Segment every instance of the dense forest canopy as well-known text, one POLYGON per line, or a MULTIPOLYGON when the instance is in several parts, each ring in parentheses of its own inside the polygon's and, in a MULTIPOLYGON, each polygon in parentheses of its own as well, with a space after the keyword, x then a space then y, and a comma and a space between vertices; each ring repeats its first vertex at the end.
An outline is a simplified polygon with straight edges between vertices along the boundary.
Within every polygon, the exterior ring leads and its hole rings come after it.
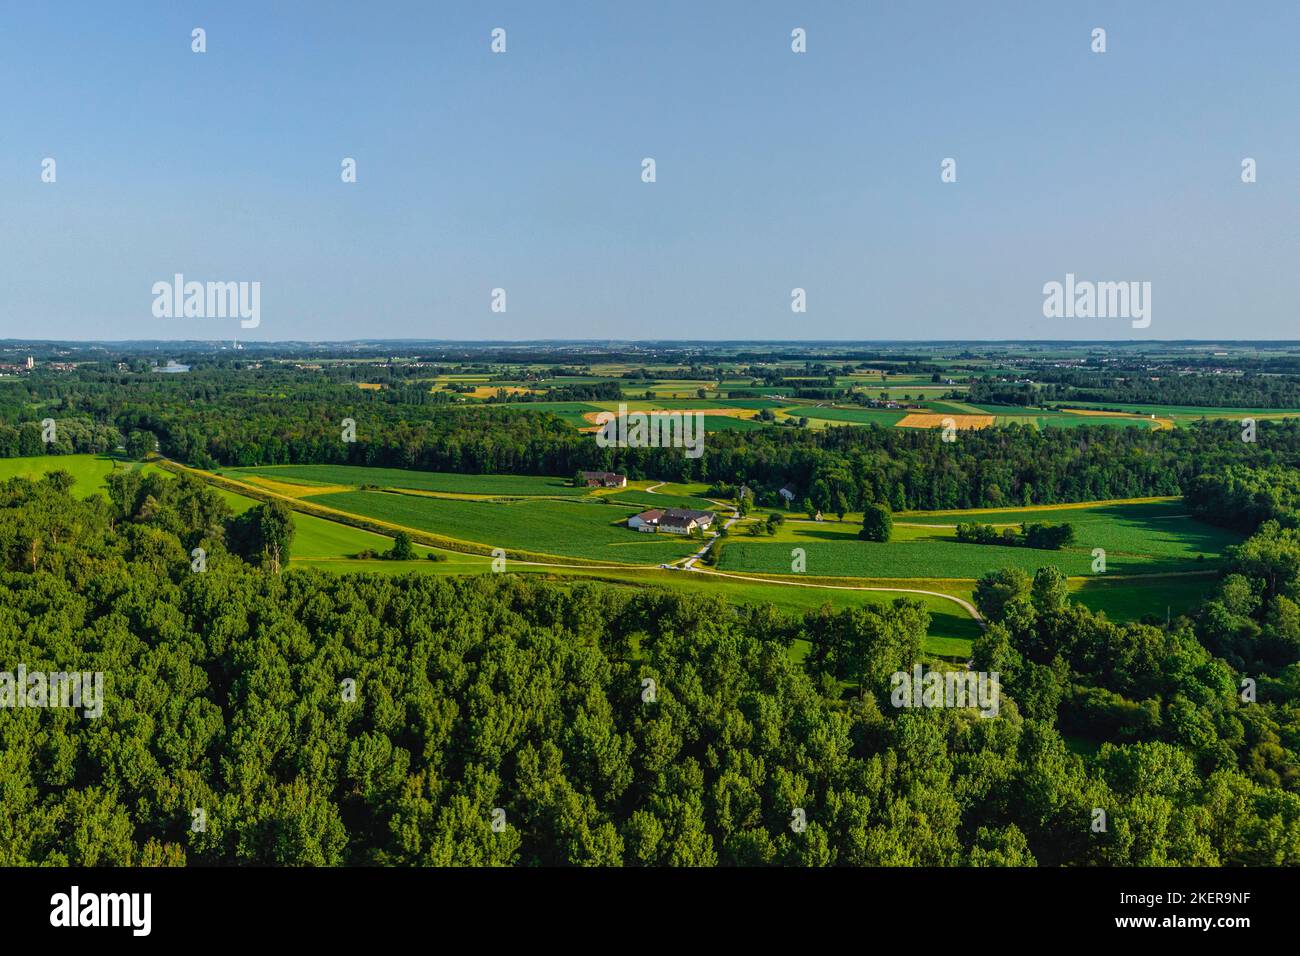
POLYGON ((991 626, 975 644, 974 667, 1000 675, 1001 707, 992 720, 969 709, 900 709, 891 705, 888 675, 915 667, 928 616, 916 601, 795 615, 652 589, 527 581, 508 574, 460 578, 275 571, 262 552, 243 559, 225 547, 234 523, 222 499, 204 484, 159 476, 115 479, 106 498, 72 498, 65 473, 38 481, 15 479, 0 486, 0 661, 33 669, 103 672, 106 687, 101 717, 55 708, 0 709, 0 862, 7 864, 778 864, 817 865, 1300 864, 1300 538, 1270 522, 1242 546, 1202 611, 1164 626, 1112 623, 1070 601, 1059 571, 990 573, 975 595, 991 626), (814 647, 805 666, 787 653, 796 638, 814 647), (193 571, 192 549, 208 553, 204 572, 193 571))

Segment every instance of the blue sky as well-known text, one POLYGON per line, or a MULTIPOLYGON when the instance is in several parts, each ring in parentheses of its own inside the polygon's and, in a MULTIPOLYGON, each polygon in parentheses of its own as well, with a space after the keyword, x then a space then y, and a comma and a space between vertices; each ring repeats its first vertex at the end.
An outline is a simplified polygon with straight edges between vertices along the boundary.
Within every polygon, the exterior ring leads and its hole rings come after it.
POLYGON ((1300 5, 1292 3, 1053 3, 665 2, 629 3, 169 2, 9 4, 0 9, 0 338, 691 338, 1070 338, 1300 338, 1300 56, 1300 5), (1152 326, 1137 332, 1123 319, 1044 319, 1042 285, 1070 272, 1083 279, 1152 282, 1152 326), (261 282, 261 326, 244 332, 230 319, 157 319, 150 287, 178 272, 193 280, 261 282), (791 288, 807 289, 808 313, 791 314, 791 288), (358 160, 358 183, 340 182, 342 157, 358 160), (507 29, 507 54, 490 53, 490 30, 507 29), (1258 183, 1240 182, 1242 157, 1257 159, 1258 183), (808 53, 790 52, 792 28, 807 29, 808 53), (507 289, 507 313, 489 311, 492 288, 507 289), (1107 29, 1107 53, 1090 52, 1092 28, 1107 29), (939 182, 944 157, 957 159, 957 183, 939 182), (657 183, 641 182, 641 158, 657 160, 657 183), (207 30, 207 53, 190 52, 193 27, 207 30), (43 158, 57 160, 57 183, 40 182, 43 158))

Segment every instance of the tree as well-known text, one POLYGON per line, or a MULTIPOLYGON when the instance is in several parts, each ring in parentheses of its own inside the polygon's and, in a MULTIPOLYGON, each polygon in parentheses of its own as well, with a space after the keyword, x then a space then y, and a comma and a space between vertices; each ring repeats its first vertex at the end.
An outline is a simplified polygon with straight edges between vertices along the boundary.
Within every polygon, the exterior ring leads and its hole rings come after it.
POLYGON ((259 510, 258 531, 261 541, 261 551, 265 562, 268 563, 273 573, 279 574, 283 565, 288 563, 295 530, 292 513, 286 504, 277 500, 262 506, 259 510))
POLYGON ((277 500, 248 510, 231 522, 226 534, 227 544, 230 550, 252 563, 267 567, 274 573, 278 574, 290 559, 290 550, 294 537, 295 528, 291 509, 282 501, 277 500))
POLYGON ((409 535, 404 531, 398 531, 394 536, 392 549, 384 556, 389 559, 405 561, 413 559, 417 556, 413 548, 409 535))
POLYGON ((1026 602, 1031 592, 1031 580, 1027 573, 1017 568, 1004 568, 999 570, 987 572, 978 581, 973 595, 974 601, 982 616, 993 623, 1002 620, 1009 605, 1015 602, 1026 602))
POLYGON ((1054 566, 1046 566, 1038 569, 1034 576, 1032 587, 1032 603, 1039 616, 1062 609, 1068 604, 1068 584, 1066 576, 1060 569, 1054 566))
POLYGON ((141 459, 158 450, 158 442, 153 433, 144 430, 134 429, 128 433, 125 442, 125 448, 127 456, 134 459, 141 459))
POLYGON ((869 505, 864 509, 864 516, 862 528, 858 536, 862 540, 881 542, 888 542, 892 533, 892 515, 887 504, 880 503, 869 505))

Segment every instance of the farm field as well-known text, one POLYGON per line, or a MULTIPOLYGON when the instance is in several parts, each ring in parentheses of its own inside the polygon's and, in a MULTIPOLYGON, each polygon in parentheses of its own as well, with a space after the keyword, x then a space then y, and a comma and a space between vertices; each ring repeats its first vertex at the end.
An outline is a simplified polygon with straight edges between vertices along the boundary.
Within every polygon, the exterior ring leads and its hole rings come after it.
POLYGON ((951 423, 957 430, 978 429, 988 427, 994 424, 994 417, 989 415, 956 414, 948 413, 913 413, 908 414, 896 423, 897 427, 912 428, 939 428, 951 423))
POLYGON ((520 412, 546 412, 555 415, 573 427, 582 428, 589 424, 583 416, 588 413, 601 411, 598 406, 584 402, 574 401, 570 402, 560 401, 538 401, 526 403, 500 403, 494 406, 520 412))
POLYGON ((1191 612, 1203 601, 1214 580, 1212 575, 1186 575, 1163 578, 1145 578, 1137 580, 1096 576, 1070 582, 1072 599, 1094 611, 1105 612, 1111 620, 1122 622, 1138 620, 1150 616, 1164 620, 1166 616, 1174 617, 1191 612))
MULTIPOLYGON (((708 486, 640 481, 628 489, 600 490, 585 499, 561 500, 533 495, 508 501, 431 497, 427 494, 340 490, 338 486, 387 481, 393 487, 429 480, 449 494, 475 495, 503 480, 525 483, 512 489, 549 492, 543 477, 450 475, 345 466, 284 466, 227 470, 234 477, 273 473, 276 482, 305 481, 300 498, 352 513, 468 542, 551 555, 561 565, 566 556, 633 566, 623 568, 560 568, 511 559, 509 571, 669 586, 694 592, 714 592, 740 603, 768 602, 784 610, 852 606, 865 601, 893 599, 894 593, 803 586, 818 583, 844 586, 914 587, 969 597, 973 580, 989 570, 1010 565, 1030 572, 1051 564, 1069 574, 1075 599, 1120 621, 1185 612, 1198 602, 1224 548, 1238 540, 1238 535, 1190 519, 1179 499, 964 511, 901 513, 895 516, 894 539, 885 545, 857 540, 857 520, 813 522, 790 516, 774 537, 751 538, 737 527, 721 547, 720 575, 653 568, 695 552, 699 542, 663 535, 642 535, 620 526, 627 516, 648 506, 719 508, 700 496, 708 486), (956 522, 969 520, 1003 527, 1026 521, 1068 521, 1076 528, 1077 544, 1059 552, 957 543, 953 538, 956 522), (1107 550, 1107 577, 1091 573, 1093 547, 1107 550), (791 549, 804 548, 807 577, 791 574, 791 549), (783 576, 791 583, 727 578, 726 573, 783 576)), ((443 551, 444 561, 422 560, 432 549, 416 544, 421 560, 402 562, 352 559, 359 550, 387 551, 392 538, 298 512, 292 565, 338 572, 490 573, 490 557, 443 551)), ((933 616, 926 653, 957 659, 966 655, 978 625, 957 605, 941 598, 920 596, 933 616)), ((236 512, 255 504, 250 498, 221 490, 236 512)))
POLYGON ((858 540, 856 523, 787 521, 775 538, 751 538, 734 532, 721 549, 719 569, 745 573, 790 574, 792 547, 805 548, 808 575, 888 578, 931 577, 971 579, 998 567, 1017 567, 1030 573, 1044 566, 1056 566, 1070 576, 1092 576, 1093 549, 1105 549, 1107 575, 1162 574, 1214 569, 1224 548, 1242 539, 1236 533, 1199 522, 1187 515, 1180 501, 1162 501, 1144 504, 1122 504, 1055 510, 899 515, 896 519, 894 540, 884 544, 858 540), (1058 551, 956 542, 955 525, 962 520, 1004 526, 1027 521, 1069 522, 1075 527, 1076 544, 1058 551))
POLYGON ((1139 414, 1111 416, 1081 414, 1060 409, 1045 409, 1037 407, 1001 405, 972 405, 963 405, 977 413, 996 416, 996 424, 1028 424, 1037 427, 1059 427, 1072 428, 1091 425, 1119 427, 1142 427, 1154 429, 1169 426, 1159 419, 1165 416, 1158 415, 1156 421, 1139 414))
POLYGON ((698 543, 673 535, 639 533, 620 524, 642 508, 590 502, 569 502, 543 499, 503 502, 448 499, 368 491, 355 491, 312 496, 306 499, 329 507, 458 540, 496 547, 627 564, 657 564, 683 558, 699 548, 698 543))
POLYGON ((120 462, 110 457, 85 454, 32 456, 0 459, 0 481, 18 477, 36 479, 51 471, 64 469, 75 478, 73 493, 84 498, 103 492, 106 477, 117 467, 130 467, 127 462, 120 462))
POLYGON ((226 469, 219 473, 237 480, 251 476, 307 485, 359 487, 363 485, 424 491, 495 496, 567 496, 580 497, 588 494, 588 489, 569 486, 567 478, 514 475, 471 475, 349 465, 286 465, 226 469))
POLYGON ((791 406, 787 405, 782 408, 783 415, 793 418, 805 417, 810 419, 852 424, 877 424, 885 426, 893 426, 908 413, 903 410, 861 408, 822 408, 801 405, 791 406))
MULTIPOLYGON (((1237 419, 1248 417, 1259 419, 1276 419, 1300 417, 1300 409, 1252 408, 1134 404, 1118 402, 1079 402, 1068 402, 1069 407, 1105 410, 1110 409, 1121 410, 1147 416, 1154 414, 1159 418, 1167 418, 1182 426, 1204 418, 1214 419, 1223 418, 1237 419)), ((1077 415, 1096 423, 1096 418, 1077 415)), ((1069 414, 1065 408, 1058 408, 1062 414, 1069 414)))
POLYGON ((663 493, 664 489, 653 492, 620 489, 605 494, 611 502, 621 504, 625 503, 642 508, 681 508, 699 510, 721 511, 716 504, 702 497, 663 493))

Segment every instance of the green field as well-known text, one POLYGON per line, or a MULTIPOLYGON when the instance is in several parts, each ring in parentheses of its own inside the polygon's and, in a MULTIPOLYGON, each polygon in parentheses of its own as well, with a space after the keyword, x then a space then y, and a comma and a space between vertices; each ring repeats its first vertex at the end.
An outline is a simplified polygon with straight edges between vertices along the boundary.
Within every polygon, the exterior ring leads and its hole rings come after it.
POLYGON ((578 428, 587 427, 592 424, 582 416, 588 412, 597 412, 601 410, 598 406, 578 401, 539 401, 524 403, 501 403, 496 406, 517 411, 548 412, 557 416, 567 423, 578 428))
POLYGON ((793 547, 805 548, 808 574, 819 576, 887 578, 931 577, 971 579, 999 567, 1017 567, 1029 572, 1050 564, 1073 576, 1093 575, 1094 548, 1106 551, 1106 573, 1118 575, 1170 573, 1215 569, 1223 549, 1241 539, 1235 533, 1199 522, 1187 515, 1181 501, 1123 504, 1072 509, 901 515, 896 518, 894 539, 885 544, 858 540, 856 523, 788 521, 774 540, 733 533, 722 548, 719 569, 747 573, 790 574, 793 547), (1057 551, 956 542, 955 525, 962 520, 997 525, 1017 524, 1025 520, 1073 524, 1077 536, 1073 546, 1057 551))
POLYGON ((596 502, 571 502, 543 499, 502 502, 465 500, 359 491, 310 496, 307 500, 341 510, 462 541, 496 547, 627 564, 657 564, 685 557, 700 547, 697 543, 673 535, 640 533, 622 526, 625 519, 643 509, 596 502))
MULTIPOLYGON (((1126 411, 1148 416, 1153 414, 1159 417, 1173 419, 1176 424, 1185 425, 1204 418, 1215 419, 1223 418, 1236 419, 1251 417, 1258 419, 1272 419, 1300 417, 1300 410, 1271 408, 1246 408, 1198 406, 1134 404, 1119 402, 1098 402, 1072 401, 1064 404, 1070 407, 1104 410, 1126 411)), ((1095 421, 1099 419, 1086 416, 1070 416, 1095 421)))
POLYGON ((1137 580, 1096 576, 1085 580, 1071 582, 1072 591, 1071 598, 1092 610, 1105 612, 1110 619, 1117 621, 1130 621, 1152 616, 1162 620, 1191 612, 1204 601, 1207 591, 1213 584, 1213 576, 1186 575, 1164 578, 1146 578, 1137 580))
POLYGON ((706 499, 700 497, 660 493, 664 489, 654 492, 628 490, 624 489, 608 494, 609 500, 616 503, 625 503, 643 508, 679 508, 718 511, 718 506, 706 499))
POLYGON ((219 473, 237 480, 242 476, 258 476, 281 482, 315 485, 373 486, 437 492, 501 496, 585 496, 590 489, 569 486, 569 478, 505 475, 471 475, 345 465, 287 465, 227 469, 219 473))
POLYGON ((18 477, 35 479, 53 470, 63 470, 71 474, 75 480, 74 494, 85 498, 103 491, 105 478, 117 467, 127 467, 126 463, 104 456, 85 454, 21 457, 0 459, 0 481, 18 477))
POLYGON ((861 408, 822 408, 800 405, 784 407, 784 414, 793 418, 805 418, 853 424, 878 424, 884 426, 892 426, 909 413, 903 410, 861 408))
MULTIPOLYGON (((855 579, 870 586, 911 586, 969 597, 971 580, 992 569, 1014 565, 1030 572, 1051 564, 1070 574, 1074 599, 1119 621, 1184 613, 1199 601, 1224 549, 1240 537, 1190 518, 1180 499, 1153 502, 1009 509, 998 511, 903 513, 895 516, 894 538, 885 545, 857 540, 858 521, 816 523, 791 516, 774 537, 751 538, 739 525, 723 544, 719 571, 781 575, 815 585, 818 578, 855 579), (1076 544, 1061 551, 962 544, 954 540, 956 522, 969 520, 1001 527, 1027 521, 1070 522, 1076 529, 1076 544), (806 575, 791 574, 791 548, 806 550, 806 575), (1107 574, 1092 574, 1093 547, 1107 551, 1107 574), (1131 574, 1171 576, 1134 579, 1131 574)), ((560 568, 511 560, 510 572, 605 580, 629 586, 655 584, 698 593, 714 592, 736 603, 766 602, 788 612, 891 600, 898 592, 858 591, 744 580, 652 567, 690 555, 700 544, 674 536, 638 534, 621 523, 645 506, 716 507, 699 496, 708 486, 663 484, 658 494, 634 487, 582 498, 587 489, 565 489, 560 479, 519 476, 472 476, 344 466, 284 466, 229 470, 228 475, 262 475, 281 481, 355 487, 364 483, 446 493, 502 495, 502 501, 372 491, 308 493, 306 501, 462 541, 540 554, 641 566, 624 568, 560 568), (558 486, 564 498, 548 498, 558 486)), ((292 565, 342 572, 466 574, 491 572, 488 556, 443 551, 444 561, 391 562, 350 558, 364 548, 384 553, 391 545, 391 538, 298 512, 292 565)), ((918 595, 933 617, 925 652, 958 660, 966 657, 979 625, 959 606, 942 598, 918 595)), ((222 491, 236 512, 252 505, 252 499, 222 491)), ((98 470, 105 474, 113 462, 104 459, 98 470)), ((416 545, 421 558, 432 549, 416 545)))

